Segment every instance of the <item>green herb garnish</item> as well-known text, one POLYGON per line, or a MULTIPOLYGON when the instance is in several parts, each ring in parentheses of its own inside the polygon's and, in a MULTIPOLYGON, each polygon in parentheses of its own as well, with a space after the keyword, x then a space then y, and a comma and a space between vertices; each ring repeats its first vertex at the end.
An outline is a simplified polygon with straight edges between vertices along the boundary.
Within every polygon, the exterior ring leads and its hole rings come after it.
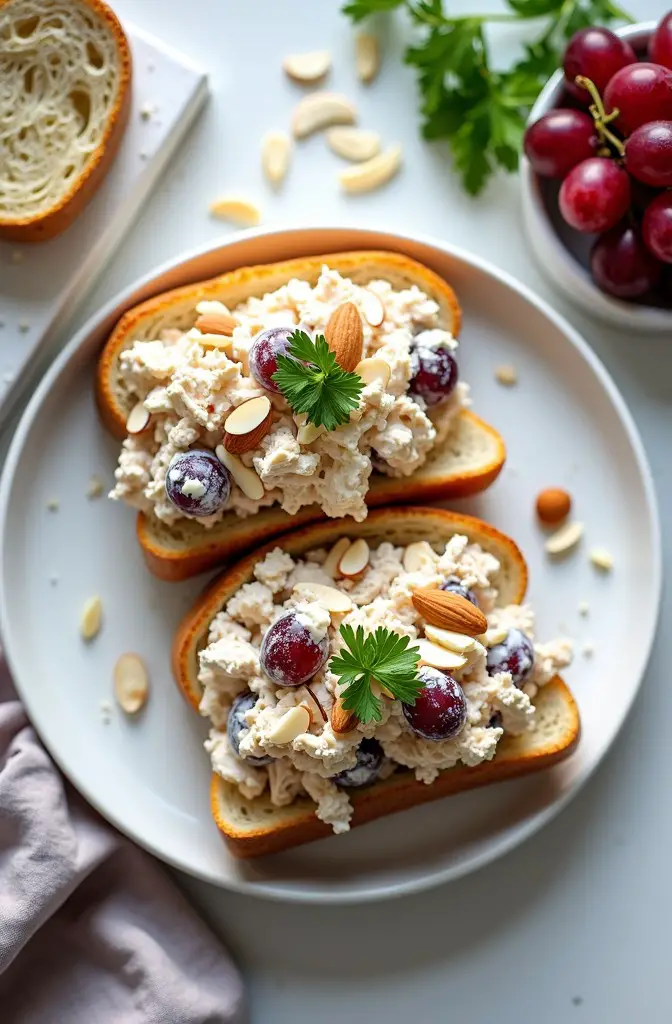
POLYGON ((364 384, 359 375, 345 370, 339 365, 324 336, 318 334, 314 341, 304 331, 296 330, 289 338, 288 355, 277 355, 277 370, 272 376, 294 412, 306 414, 307 422, 332 430, 349 420, 351 411, 357 408, 364 384))
POLYGON ((355 631, 350 625, 344 624, 339 628, 346 647, 329 661, 329 669, 347 686, 341 693, 344 709, 353 711, 362 723, 381 720, 381 701, 372 691, 372 682, 376 682, 383 686, 397 699, 412 706, 424 685, 417 675, 417 664, 421 655, 417 647, 409 647, 409 637, 400 635, 380 626, 372 633, 366 634, 360 625, 355 631))
POLYGON ((444 14, 442 0, 347 0, 343 12, 356 22, 372 14, 404 8, 419 31, 418 42, 406 49, 405 61, 416 68, 421 99, 422 131, 427 140, 448 139, 455 164, 467 193, 478 195, 498 166, 510 172, 517 168, 527 116, 543 85, 561 63, 565 41, 581 28, 617 20, 631 22, 632 18, 612 0, 507 0, 508 12, 496 14, 452 16, 444 14), (486 31, 489 25, 500 22, 518 23, 527 29, 526 21, 546 18, 541 31, 523 46, 524 56, 508 70, 493 70, 486 31))

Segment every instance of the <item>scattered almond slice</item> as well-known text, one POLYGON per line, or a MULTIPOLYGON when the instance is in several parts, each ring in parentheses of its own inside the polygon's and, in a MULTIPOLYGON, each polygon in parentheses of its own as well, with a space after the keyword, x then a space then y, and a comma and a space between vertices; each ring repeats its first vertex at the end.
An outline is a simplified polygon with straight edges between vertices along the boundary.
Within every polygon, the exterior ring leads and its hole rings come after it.
POLYGON ((90 500, 95 500, 103 495, 105 488, 104 482, 98 475, 93 475, 90 479, 86 491, 86 497, 90 500))
POLYGON ((306 137, 315 132, 332 125, 354 123, 357 115, 356 109, 345 96, 339 94, 327 92, 315 92, 304 97, 295 107, 292 118, 292 130, 294 137, 298 139, 306 137))
POLYGON ((133 715, 140 711, 147 701, 149 690, 149 679, 146 667, 141 657, 133 653, 121 654, 114 667, 114 693, 118 704, 125 713, 133 715))
POLYGON ((613 557, 609 551, 603 548, 595 548, 591 550, 589 557, 592 564, 598 569, 604 572, 608 572, 613 569, 614 561, 613 557))
POLYGON ((360 575, 368 565, 370 556, 369 546, 367 542, 364 538, 359 538, 347 549, 341 558, 338 568, 340 575, 350 578, 360 575))
POLYGON ((212 216, 229 221, 240 226, 253 226, 259 224, 261 220, 261 211, 255 204, 242 198, 232 197, 223 197, 211 203, 209 209, 212 216))
POLYGON ((371 327, 379 327, 383 322, 385 318, 385 307, 379 296, 369 289, 363 289, 360 297, 363 315, 371 327))
POLYGON ((239 454, 255 449, 270 429, 272 421, 271 401, 265 396, 260 396, 243 403, 232 411, 224 422, 224 446, 229 453, 239 454))
POLYGON ((338 175, 342 188, 347 192, 355 194, 368 192, 376 189, 389 182, 399 170, 402 160, 402 148, 398 144, 369 160, 343 170, 338 175))
POLYGON ((334 579, 337 577, 339 564, 342 557, 351 545, 351 541, 346 537, 342 537, 332 546, 322 567, 323 571, 329 576, 334 579))
POLYGON ((578 606, 578 610, 580 615, 584 617, 588 615, 590 611, 590 604, 586 601, 581 601, 578 606))
POLYGON ((342 591, 323 584, 307 581, 294 584, 293 592, 304 598, 315 601, 331 613, 344 614, 352 610, 353 605, 350 596, 342 591))
POLYGON ((229 471, 234 481, 244 494, 252 500, 259 500, 263 497, 264 491, 263 483, 255 470, 244 465, 242 461, 234 454, 228 452, 224 446, 220 444, 216 448, 216 455, 229 471))
POLYGON ((355 58, 357 73, 360 81, 368 84, 374 80, 380 70, 380 51, 377 37, 369 33, 363 32, 357 35, 355 41, 355 58))
POLYGON ((421 571, 427 568, 432 569, 436 563, 435 553, 427 541, 418 541, 410 544, 406 547, 403 557, 403 566, 405 571, 411 573, 421 571))
POLYGON ((518 382, 518 375, 516 369, 512 365, 504 364, 495 368, 495 376, 498 382, 504 386, 515 386, 518 382))
POLYGON ((381 381, 383 388, 387 388, 391 375, 391 367, 383 358, 371 357, 362 360, 356 365, 353 372, 359 375, 365 384, 370 384, 377 380, 381 381))
POLYGON ((326 133, 327 142, 332 151, 337 155, 345 159, 355 162, 359 162, 371 159, 380 152, 381 144, 380 136, 377 132, 348 126, 338 126, 329 129, 326 133))
POLYGON ((141 434, 148 429, 150 425, 151 415, 145 406, 143 402, 138 402, 130 411, 126 421, 126 429, 128 434, 133 435, 141 434))
POLYGON ((283 714, 274 727, 268 734, 268 739, 271 743, 279 745, 289 743, 308 730, 310 726, 311 714, 304 705, 297 705, 283 714))
POLYGON ((582 523, 578 522, 571 522, 564 525, 549 537, 545 544, 545 548, 548 554, 552 556, 560 556, 569 553, 580 541, 584 531, 584 527, 582 523))
POLYGON ((283 70, 293 80, 301 84, 314 84, 324 79, 331 67, 331 56, 328 50, 322 50, 305 53, 289 55, 283 61, 283 70))
POLYGON ((267 134, 262 141, 262 168, 265 176, 269 183, 275 186, 279 185, 285 178, 288 172, 291 154, 291 140, 285 132, 273 132, 267 134))
POLYGON ((95 596, 88 599, 83 608, 80 619, 80 634, 84 640, 89 641, 93 639, 99 633, 102 622, 102 603, 100 597, 95 596))
MULTIPOLYGON (((201 313, 196 320, 194 325, 195 329, 204 334, 222 335, 230 339, 237 324, 235 318, 226 312, 211 312, 209 313, 201 313)), ((232 344, 229 340, 228 345, 232 344)))
POLYGON ((465 634, 462 634, 429 625, 425 626, 425 634, 428 639, 447 649, 459 654, 464 655, 476 650, 483 646, 476 639, 465 634))
POLYGON ((439 669, 457 670, 464 667, 467 663, 467 658, 457 653, 426 639, 420 639, 413 642, 412 646, 417 647, 420 652, 420 659, 419 664, 424 664, 439 669))

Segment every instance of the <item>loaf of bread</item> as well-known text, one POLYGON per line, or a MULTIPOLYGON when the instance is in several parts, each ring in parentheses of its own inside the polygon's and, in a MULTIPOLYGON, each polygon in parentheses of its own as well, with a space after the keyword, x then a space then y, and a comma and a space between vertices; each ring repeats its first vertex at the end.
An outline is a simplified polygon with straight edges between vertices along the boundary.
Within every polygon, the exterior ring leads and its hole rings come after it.
POLYGON ((70 225, 100 185, 122 139, 131 104, 131 57, 128 42, 116 16, 101 0, 8 0, 0 3, 0 236, 20 242, 35 242, 55 237, 70 225))

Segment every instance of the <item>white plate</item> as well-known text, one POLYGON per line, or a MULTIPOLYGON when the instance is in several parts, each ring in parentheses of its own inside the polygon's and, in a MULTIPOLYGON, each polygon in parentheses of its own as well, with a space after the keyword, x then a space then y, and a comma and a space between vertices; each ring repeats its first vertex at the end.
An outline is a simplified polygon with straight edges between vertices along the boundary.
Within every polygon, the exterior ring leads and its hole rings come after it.
POLYGON ((579 655, 567 678, 580 703, 584 734, 577 754, 553 772, 424 806, 327 840, 258 862, 240 863, 230 857, 208 813, 208 760, 201 746, 206 726, 186 707, 171 678, 169 659, 172 631, 204 581, 172 585, 153 580, 144 569, 135 545, 133 513, 104 499, 90 502, 84 493, 93 472, 112 478, 117 446, 98 425, 91 392, 95 354, 113 319, 132 299, 128 292, 88 323, 58 359, 36 393, 15 436, 0 487, 0 555, 3 567, 0 600, 6 650, 23 700, 46 745, 73 783, 109 820, 155 854, 190 873, 223 886, 278 898, 320 902, 370 899, 418 889, 462 875, 506 852, 542 826, 577 792, 616 737, 639 686, 654 633, 661 587, 660 539, 652 480, 637 433, 624 403, 601 364, 572 328, 523 286, 477 258, 440 244, 348 228, 250 234, 166 266, 135 288, 133 298, 247 263, 357 247, 393 248, 419 258, 446 276, 456 289, 464 309, 461 355, 462 376, 472 383, 476 408, 503 431, 509 448, 508 467, 489 493, 463 505, 513 535, 528 556, 541 639, 565 632, 596 647, 592 659, 579 655), (575 498, 576 516, 587 524, 584 547, 559 565, 548 565, 532 510, 536 491, 547 485, 566 486, 575 498), (101 719, 100 702, 111 697, 111 669, 120 652, 141 651, 150 666, 153 688, 150 702, 137 722, 116 713, 108 726, 101 719), (82 603, 94 593, 103 597, 104 629, 88 647, 77 633, 82 603), (589 565, 585 551, 594 544, 609 548, 617 560, 613 574, 601 575, 589 565), (519 386, 507 389, 496 383, 492 371, 498 363, 512 363, 519 369, 519 386), (580 601, 590 602, 590 616, 579 617, 580 601), (51 498, 61 501, 58 513, 46 509, 51 498))

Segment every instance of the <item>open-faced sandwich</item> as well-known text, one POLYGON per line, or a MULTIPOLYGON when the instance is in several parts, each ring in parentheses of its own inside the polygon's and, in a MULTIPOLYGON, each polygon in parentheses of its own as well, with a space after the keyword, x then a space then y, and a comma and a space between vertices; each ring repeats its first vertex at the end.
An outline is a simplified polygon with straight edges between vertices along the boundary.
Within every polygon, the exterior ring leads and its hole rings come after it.
POLYGON ((513 541, 478 519, 428 507, 373 510, 363 522, 322 521, 299 529, 249 555, 224 574, 187 615, 174 638, 173 660, 176 677, 189 702, 211 721, 207 747, 213 766, 211 798, 214 817, 236 856, 250 857, 278 851, 444 795, 546 768, 569 755, 579 740, 579 717, 575 701, 557 673, 572 660, 569 641, 535 642, 533 609, 523 602, 527 578, 526 562, 513 541))
POLYGON ((126 312, 107 342, 98 365, 97 401, 104 424, 123 443, 112 496, 139 510, 138 537, 150 569, 162 578, 178 580, 213 567, 222 559, 309 520, 325 516, 365 519, 368 505, 463 496, 484 489, 496 478, 504 462, 505 447, 498 433, 468 410, 468 386, 459 379, 456 351, 461 312, 453 290, 441 277, 413 260, 395 253, 370 251, 328 255, 242 269, 156 297, 126 312))

